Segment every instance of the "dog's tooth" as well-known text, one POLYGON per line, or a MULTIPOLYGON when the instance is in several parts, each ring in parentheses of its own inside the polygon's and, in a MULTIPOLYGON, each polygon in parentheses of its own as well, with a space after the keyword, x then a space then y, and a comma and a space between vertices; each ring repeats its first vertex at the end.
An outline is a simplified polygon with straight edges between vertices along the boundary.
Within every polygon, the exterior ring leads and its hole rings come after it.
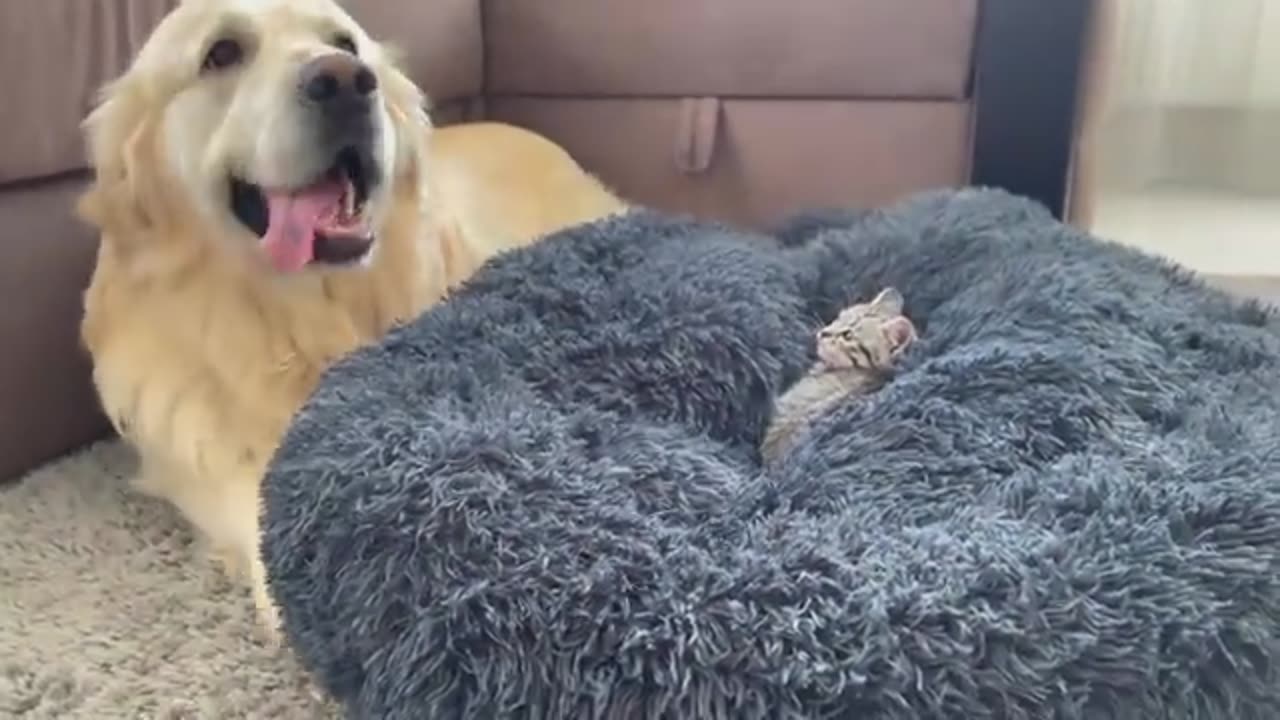
POLYGON ((353 217, 355 210, 355 189, 348 181, 344 197, 344 209, 346 217, 353 217))

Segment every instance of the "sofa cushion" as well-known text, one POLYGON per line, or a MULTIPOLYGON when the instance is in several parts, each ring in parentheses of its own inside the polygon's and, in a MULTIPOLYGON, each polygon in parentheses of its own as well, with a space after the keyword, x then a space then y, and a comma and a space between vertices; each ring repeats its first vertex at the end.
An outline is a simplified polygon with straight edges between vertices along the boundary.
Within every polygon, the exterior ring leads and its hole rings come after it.
MULTIPOLYGON (((122 72, 159 20, 176 4, 178 0, 6 0, 0 3, 0 81, 5 89, 4 133, 0 133, 0 183, 43 177, 86 167, 80 124, 102 85, 122 72)), ((482 82, 479 0, 435 0, 428 4, 370 0, 346 0, 347 8, 375 36, 401 47, 413 78, 437 101, 478 93, 482 82)))
POLYGON ((153 26, 178 0, 43 0, 39 2, 0 2, 0 79, 6 92, 4 132, 0 133, 0 183, 55 174, 86 166, 79 127, 100 86, 122 71, 153 26))
POLYGON ((505 97, 487 100, 488 117, 531 128, 552 138, 624 196, 645 205, 753 226, 769 225, 802 206, 867 207, 884 205, 919 189, 961 185, 969 175, 971 110, 966 101, 790 100, 690 98, 585 99, 505 97))
POLYGON ((492 93, 536 94, 807 96, 907 97, 960 99, 967 95, 979 0, 649 0, 484 0, 488 92, 492 93))
POLYGON ((404 65, 411 78, 423 88, 433 104, 480 94, 483 83, 483 57, 479 0, 432 0, 426 3, 385 0, 345 0, 342 4, 374 38, 398 48, 404 54, 404 65))
POLYGON ((78 330, 82 309, 81 298, 93 266, 96 238, 72 214, 73 199, 85 187, 83 174, 58 180, 7 187, 0 195, 0 263, 0 422, 0 481, 6 480, 40 463, 103 435, 108 427, 91 384, 89 358, 80 345, 78 330))

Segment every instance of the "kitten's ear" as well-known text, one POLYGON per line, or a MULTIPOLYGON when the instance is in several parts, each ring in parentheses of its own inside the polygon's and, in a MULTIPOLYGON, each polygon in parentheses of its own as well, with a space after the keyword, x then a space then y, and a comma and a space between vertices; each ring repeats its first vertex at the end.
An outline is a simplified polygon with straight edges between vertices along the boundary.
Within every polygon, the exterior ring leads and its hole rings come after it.
POLYGON ((917 339, 917 334, 912 322, 904 316, 900 315, 884 322, 881 328, 890 344, 892 357, 898 356, 917 339))
POLYGON ((881 310, 894 315, 902 313, 905 302, 903 297, 899 291, 892 287, 886 287, 872 300, 870 304, 881 310))

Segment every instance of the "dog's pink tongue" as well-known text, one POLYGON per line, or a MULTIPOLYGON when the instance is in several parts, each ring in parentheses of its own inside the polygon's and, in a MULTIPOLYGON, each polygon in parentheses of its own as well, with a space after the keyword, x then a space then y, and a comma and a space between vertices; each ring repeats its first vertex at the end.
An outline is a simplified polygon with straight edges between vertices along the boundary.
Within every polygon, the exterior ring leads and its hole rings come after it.
POLYGON ((317 230, 323 225, 323 221, 337 216, 342 201, 343 187, 339 182, 326 181, 295 192, 265 191, 268 208, 268 228, 262 240, 263 247, 273 268, 279 272, 295 272, 302 269, 313 257, 317 230))

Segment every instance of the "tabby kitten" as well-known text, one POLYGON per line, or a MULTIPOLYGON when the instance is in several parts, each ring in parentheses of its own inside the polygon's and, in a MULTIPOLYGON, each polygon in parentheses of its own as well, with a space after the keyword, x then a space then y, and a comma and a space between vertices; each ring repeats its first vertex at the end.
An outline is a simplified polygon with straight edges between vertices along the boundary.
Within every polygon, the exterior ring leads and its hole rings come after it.
POLYGON ((762 456, 767 463, 775 460, 805 427, 849 395, 871 393, 889 380, 896 359, 917 337, 914 324, 902 314, 904 302, 902 295, 892 287, 883 289, 871 302, 852 305, 842 310, 835 320, 818 331, 816 338, 817 361, 808 373, 778 399, 762 445, 762 456))

